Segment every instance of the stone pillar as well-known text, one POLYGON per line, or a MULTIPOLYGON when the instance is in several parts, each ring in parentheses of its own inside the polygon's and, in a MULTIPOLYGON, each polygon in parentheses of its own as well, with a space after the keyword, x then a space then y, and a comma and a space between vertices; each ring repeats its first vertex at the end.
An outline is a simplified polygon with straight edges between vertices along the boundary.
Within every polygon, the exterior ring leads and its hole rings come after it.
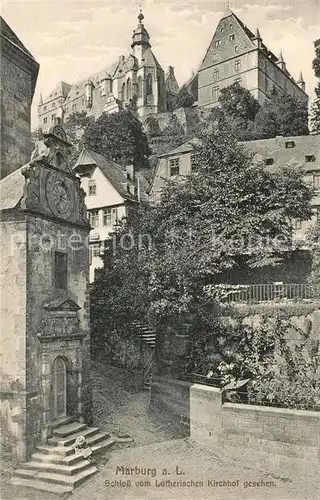
POLYGON ((52 433, 52 429, 51 422, 52 424, 51 409, 51 366, 47 356, 43 356, 41 367, 41 375, 42 397, 42 406, 43 410, 42 413, 41 436, 41 440, 44 444, 52 433))

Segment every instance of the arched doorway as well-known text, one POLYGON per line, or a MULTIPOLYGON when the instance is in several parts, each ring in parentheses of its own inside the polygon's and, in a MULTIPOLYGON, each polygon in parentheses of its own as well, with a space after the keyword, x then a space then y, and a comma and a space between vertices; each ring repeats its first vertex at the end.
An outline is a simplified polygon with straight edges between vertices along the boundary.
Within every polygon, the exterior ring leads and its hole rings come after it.
POLYGON ((66 360, 61 356, 55 357, 52 367, 51 375, 52 413, 52 418, 56 419, 66 415, 67 413, 67 377, 66 360))

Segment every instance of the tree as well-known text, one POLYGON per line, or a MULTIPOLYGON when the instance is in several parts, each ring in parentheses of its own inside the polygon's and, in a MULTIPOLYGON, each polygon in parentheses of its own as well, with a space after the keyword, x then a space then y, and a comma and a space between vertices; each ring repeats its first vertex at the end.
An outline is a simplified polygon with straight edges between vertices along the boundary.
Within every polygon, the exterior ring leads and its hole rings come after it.
POLYGON ((320 133, 320 38, 314 42, 315 50, 315 57, 313 61, 313 67, 316 78, 318 79, 316 88, 315 89, 316 97, 315 101, 312 106, 312 110, 311 123, 313 133, 320 133))
POLYGON ((219 128, 221 120, 224 123, 228 123, 229 128, 232 129, 233 133, 238 140, 252 140, 253 138, 252 132, 254 119, 260 108, 258 101, 253 97, 251 93, 237 82, 236 82, 231 85, 222 89, 221 89, 218 101, 219 106, 214 108, 208 116, 207 116, 200 122, 198 132, 204 130, 215 122, 219 128))
POLYGON ((273 90, 269 100, 264 103, 255 117, 254 126, 254 134, 257 139, 264 139, 276 137, 277 135, 288 136, 309 135, 308 124, 308 113, 307 106, 298 98, 290 95, 284 92, 280 92, 273 90))
POLYGON ((83 138, 84 143, 90 148, 108 158, 124 166, 134 162, 137 166, 144 167, 148 166, 147 158, 150 153, 148 141, 141 124, 138 119, 134 117, 130 111, 119 111, 121 112, 110 114, 103 113, 96 121, 91 123, 86 127, 83 138))
MULTIPOLYGON (((106 263, 96 285, 97 296, 93 295, 93 303, 101 303, 106 315, 115 311, 115 318, 122 318, 122 323, 117 326, 123 329, 123 317, 128 321, 137 314, 148 315, 152 322, 160 328, 181 323, 181 316, 188 317, 195 334, 199 331, 208 331, 212 326, 212 303, 207 300, 204 286, 209 283, 215 283, 220 274, 228 270, 253 267, 279 263, 285 254, 292 235, 292 219, 297 218, 305 220, 311 217, 310 202, 313 194, 303 182, 303 174, 299 169, 283 168, 276 172, 266 170, 264 164, 255 164, 228 129, 222 128, 213 132, 207 131, 201 138, 201 143, 195 150, 193 175, 168 181, 159 204, 143 207, 136 217, 128 220, 117 236, 119 244, 106 263), (123 313, 108 305, 113 295, 120 298, 118 304, 123 313), (134 242, 129 249, 123 247, 124 234, 134 242), (131 298, 126 299, 129 289, 131 298)), ((103 321, 103 312, 97 321, 103 321)))
POLYGON ((90 124, 94 122, 94 117, 90 116, 87 116, 86 111, 76 112, 70 115, 66 120, 63 125, 67 135, 67 137, 72 146, 70 153, 70 164, 74 165, 84 144, 83 143, 83 137, 86 127, 90 124))

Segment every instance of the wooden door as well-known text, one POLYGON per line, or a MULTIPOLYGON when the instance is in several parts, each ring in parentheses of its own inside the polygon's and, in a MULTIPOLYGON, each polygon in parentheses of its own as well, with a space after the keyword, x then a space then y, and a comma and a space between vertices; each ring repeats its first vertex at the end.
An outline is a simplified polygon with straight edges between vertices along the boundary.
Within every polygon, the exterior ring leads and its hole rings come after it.
POLYGON ((59 356, 54 361, 52 369, 52 405, 53 403, 52 414, 53 418, 56 419, 66 415, 67 401, 67 382, 66 363, 63 357, 59 356))

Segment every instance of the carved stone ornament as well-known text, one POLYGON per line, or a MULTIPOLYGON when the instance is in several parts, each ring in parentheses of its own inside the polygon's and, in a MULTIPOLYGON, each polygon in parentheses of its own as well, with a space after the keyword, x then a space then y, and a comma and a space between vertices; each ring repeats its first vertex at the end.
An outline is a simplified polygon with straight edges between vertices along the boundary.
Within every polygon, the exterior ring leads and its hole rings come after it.
POLYGON ((35 164, 29 164, 21 170, 22 175, 26 178, 23 193, 23 198, 21 204, 22 209, 38 209, 40 205, 40 169, 39 165, 35 164))
POLYGON ((58 338, 70 338, 82 336, 78 314, 79 307, 76 303, 69 299, 57 299, 43 306, 45 311, 42 321, 42 326, 41 333, 38 334, 38 338, 48 341, 49 340, 54 340, 58 338))

